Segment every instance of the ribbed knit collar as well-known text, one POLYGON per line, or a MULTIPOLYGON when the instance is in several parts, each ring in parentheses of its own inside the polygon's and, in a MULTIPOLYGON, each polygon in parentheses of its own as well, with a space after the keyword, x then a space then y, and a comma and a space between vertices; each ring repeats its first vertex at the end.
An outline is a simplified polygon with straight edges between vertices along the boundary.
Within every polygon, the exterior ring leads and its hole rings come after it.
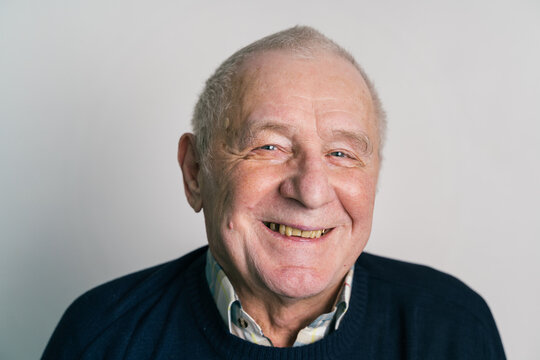
POLYGON ((194 323, 198 324, 200 330, 206 337, 209 345, 222 357, 226 359, 264 359, 268 360, 275 359, 285 360, 290 359, 309 359, 313 360, 324 359, 331 357, 339 358, 341 354, 356 345, 355 341, 362 330, 367 301, 367 273, 356 263, 348 315, 343 318, 339 330, 333 332, 321 340, 305 346, 288 348, 276 348, 258 345, 245 341, 229 333, 219 313, 206 283, 205 274, 206 256, 202 255, 191 265, 187 275, 186 289, 190 294, 191 307, 194 323))

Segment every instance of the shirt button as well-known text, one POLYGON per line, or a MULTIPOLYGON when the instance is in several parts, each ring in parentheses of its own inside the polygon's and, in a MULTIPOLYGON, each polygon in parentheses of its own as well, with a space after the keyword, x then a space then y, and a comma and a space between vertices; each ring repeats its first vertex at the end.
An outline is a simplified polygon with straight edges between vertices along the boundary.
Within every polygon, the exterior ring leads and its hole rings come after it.
POLYGON ((247 322, 244 318, 240 317, 238 320, 239 325, 243 328, 247 328, 248 327, 248 323, 247 322))

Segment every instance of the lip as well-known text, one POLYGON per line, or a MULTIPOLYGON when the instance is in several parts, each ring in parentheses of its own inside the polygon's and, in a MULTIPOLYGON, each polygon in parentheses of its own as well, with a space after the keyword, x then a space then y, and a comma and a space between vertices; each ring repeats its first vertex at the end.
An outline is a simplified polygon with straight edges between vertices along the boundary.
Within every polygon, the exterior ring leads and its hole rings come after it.
MULTIPOLYGON (((281 233, 274 231, 269 228, 261 220, 260 224, 263 228, 266 231, 270 234, 282 240, 290 241, 300 243, 315 243, 324 241, 328 239, 328 235, 332 232, 334 228, 330 228, 330 230, 324 235, 318 238, 305 238, 297 236, 290 236, 282 235, 281 233)), ((298 227, 296 226, 279 223, 288 226, 295 227, 301 230, 311 231, 315 230, 305 227, 298 227)))

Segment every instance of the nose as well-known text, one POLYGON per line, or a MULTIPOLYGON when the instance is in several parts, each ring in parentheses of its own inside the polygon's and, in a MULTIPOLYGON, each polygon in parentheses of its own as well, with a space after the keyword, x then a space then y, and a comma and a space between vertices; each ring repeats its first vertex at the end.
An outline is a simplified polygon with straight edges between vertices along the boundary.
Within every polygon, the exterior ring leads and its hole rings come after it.
POLYGON ((294 163, 293 167, 292 174, 283 181, 280 186, 280 193, 284 197, 296 200, 307 208, 312 209, 319 208, 332 201, 334 195, 334 191, 330 183, 328 169, 323 159, 320 155, 304 155, 294 163))

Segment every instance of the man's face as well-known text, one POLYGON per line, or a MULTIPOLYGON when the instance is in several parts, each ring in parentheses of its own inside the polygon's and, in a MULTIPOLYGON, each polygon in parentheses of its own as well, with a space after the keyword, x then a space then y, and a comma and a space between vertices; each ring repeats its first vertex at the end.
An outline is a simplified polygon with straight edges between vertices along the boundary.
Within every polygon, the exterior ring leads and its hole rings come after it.
POLYGON ((320 55, 312 59, 304 59, 275 51, 257 55, 244 64, 227 131, 214 143, 215 157, 211 176, 202 179, 201 189, 207 231, 212 252, 231 280, 240 296, 258 294, 298 299, 333 294, 338 290, 343 278, 365 246, 370 233, 379 166, 377 126, 370 94, 360 74, 349 62, 333 55, 320 55))

